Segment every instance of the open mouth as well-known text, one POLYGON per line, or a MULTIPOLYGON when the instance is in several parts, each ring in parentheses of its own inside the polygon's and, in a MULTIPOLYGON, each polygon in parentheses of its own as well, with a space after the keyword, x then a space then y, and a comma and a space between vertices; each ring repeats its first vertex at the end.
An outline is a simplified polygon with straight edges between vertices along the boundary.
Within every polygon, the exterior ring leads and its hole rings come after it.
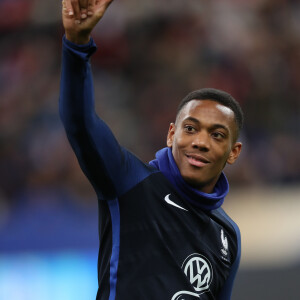
POLYGON ((211 162, 206 159, 206 158, 200 155, 196 154, 186 154, 187 159, 190 165, 198 167, 202 167, 205 166, 211 162))

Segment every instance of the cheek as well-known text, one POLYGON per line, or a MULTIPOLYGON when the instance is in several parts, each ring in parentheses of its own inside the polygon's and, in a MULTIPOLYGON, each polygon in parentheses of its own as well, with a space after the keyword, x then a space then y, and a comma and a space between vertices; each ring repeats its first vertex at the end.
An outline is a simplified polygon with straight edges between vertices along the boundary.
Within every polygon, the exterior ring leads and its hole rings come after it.
POLYGON ((222 161, 226 162, 231 152, 231 148, 228 146, 222 145, 224 146, 221 146, 215 147, 215 153, 218 158, 220 162, 222 161))
POLYGON ((177 131, 174 136, 174 140, 173 144, 176 143, 177 147, 183 147, 189 144, 190 140, 188 136, 184 135, 183 132, 179 131, 177 131))
POLYGON ((222 154, 223 157, 223 161, 225 165, 229 157, 231 152, 231 148, 228 148, 223 151, 223 156, 222 154))
POLYGON ((174 157, 176 155, 178 158, 180 151, 181 146, 182 148, 180 137, 179 139, 175 137, 174 136, 173 144, 172 142, 173 153, 174 157))
POLYGON ((183 142, 181 137, 177 137, 174 139, 174 143, 173 144, 178 148, 182 147, 183 142))
POLYGON ((183 150, 185 147, 183 139, 180 137, 174 136, 173 142, 172 145, 172 153, 174 158, 177 165, 180 165, 181 163, 181 158, 183 154, 183 150))
POLYGON ((173 137, 172 143, 172 147, 173 149, 177 149, 179 146, 180 148, 181 142, 180 136, 179 136, 175 133, 173 137))

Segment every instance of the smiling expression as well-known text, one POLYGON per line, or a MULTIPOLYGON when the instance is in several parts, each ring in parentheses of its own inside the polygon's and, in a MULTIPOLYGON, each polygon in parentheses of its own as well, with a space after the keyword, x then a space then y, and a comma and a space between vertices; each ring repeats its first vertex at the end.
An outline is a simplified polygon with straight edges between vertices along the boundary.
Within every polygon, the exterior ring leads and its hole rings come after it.
POLYGON ((211 193, 226 163, 233 164, 241 152, 241 143, 236 142, 237 128, 234 116, 234 112, 229 108, 215 101, 209 100, 191 100, 180 111, 175 123, 171 123, 167 138, 167 146, 172 148, 172 153, 175 161, 184 180, 196 188, 207 193, 211 193))

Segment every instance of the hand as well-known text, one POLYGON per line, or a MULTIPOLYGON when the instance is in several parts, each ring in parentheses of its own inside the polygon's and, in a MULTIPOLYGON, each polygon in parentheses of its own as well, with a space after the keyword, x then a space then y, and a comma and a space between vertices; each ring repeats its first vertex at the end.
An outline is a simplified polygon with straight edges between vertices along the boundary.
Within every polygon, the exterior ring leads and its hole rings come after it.
POLYGON ((65 30, 66 38, 72 42, 78 44, 84 44, 88 43, 90 39, 90 35, 93 29, 99 21, 103 16, 108 7, 113 0, 62 0, 62 15, 63 25, 65 30))

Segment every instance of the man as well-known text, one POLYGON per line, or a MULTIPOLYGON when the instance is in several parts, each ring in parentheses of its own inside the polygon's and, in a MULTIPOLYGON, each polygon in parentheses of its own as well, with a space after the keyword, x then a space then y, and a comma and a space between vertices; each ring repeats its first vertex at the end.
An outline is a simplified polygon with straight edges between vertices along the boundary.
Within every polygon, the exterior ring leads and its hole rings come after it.
POLYGON ((212 89, 203 89, 190 93, 180 104, 175 123, 170 124, 167 140, 167 147, 156 153, 156 159, 146 165, 131 153, 119 145, 109 128, 95 113, 91 70, 89 58, 97 48, 90 37, 91 31, 104 14, 111 0, 90 1, 66 0, 63 4, 63 22, 65 30, 63 41, 63 53, 60 104, 60 113, 70 142, 76 154, 82 169, 95 189, 99 204, 99 229, 100 245, 98 263, 98 277, 99 287, 96 300, 135 300, 216 299, 221 300, 230 299, 234 279, 238 268, 240 257, 240 236, 238 228, 232 220, 226 215, 221 206, 228 191, 228 183, 222 171, 226 163, 233 164, 240 154, 241 144, 237 140, 243 119, 241 109, 235 100, 227 93, 212 89))

